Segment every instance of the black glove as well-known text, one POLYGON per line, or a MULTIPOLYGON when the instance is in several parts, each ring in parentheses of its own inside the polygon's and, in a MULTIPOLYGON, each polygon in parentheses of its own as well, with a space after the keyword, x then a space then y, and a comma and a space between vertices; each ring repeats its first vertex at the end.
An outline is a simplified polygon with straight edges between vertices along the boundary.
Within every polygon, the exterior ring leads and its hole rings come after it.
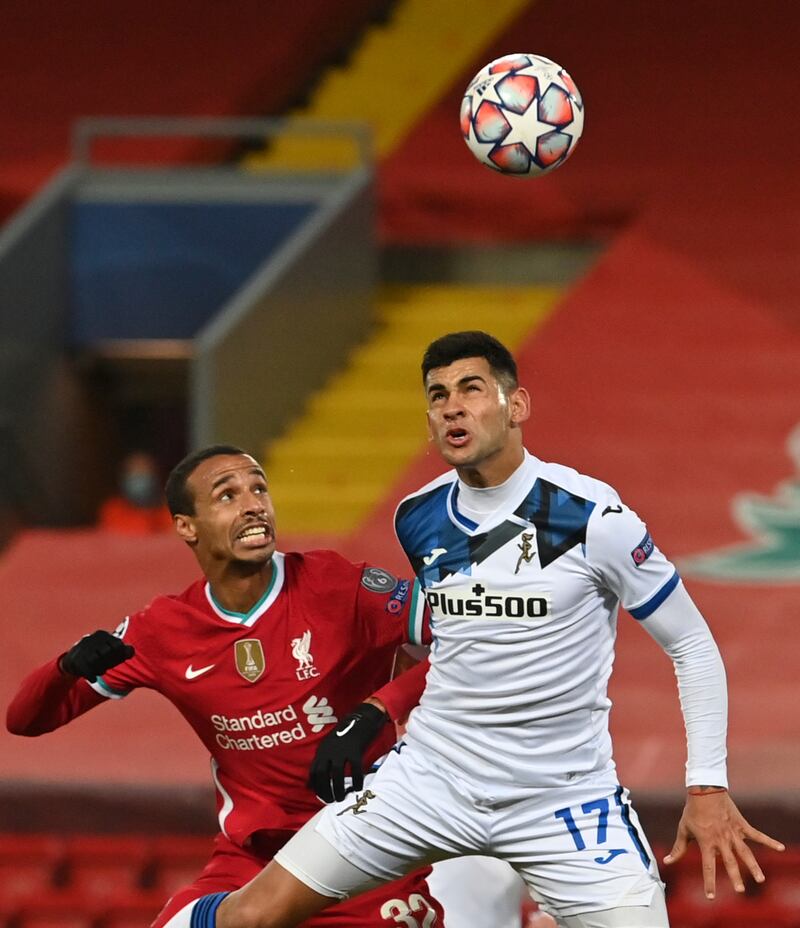
POLYGON ((386 714, 376 706, 368 703, 362 703, 351 713, 340 720, 336 727, 320 743, 310 770, 309 785, 323 802, 341 801, 345 796, 345 768, 349 764, 353 790, 360 790, 363 786, 362 758, 365 750, 379 734, 388 720, 386 714))
POLYGON ((59 659, 59 667, 64 673, 83 678, 95 683, 96 678, 111 668, 128 659, 134 655, 134 648, 119 638, 104 630, 99 630, 83 637, 66 653, 59 659))

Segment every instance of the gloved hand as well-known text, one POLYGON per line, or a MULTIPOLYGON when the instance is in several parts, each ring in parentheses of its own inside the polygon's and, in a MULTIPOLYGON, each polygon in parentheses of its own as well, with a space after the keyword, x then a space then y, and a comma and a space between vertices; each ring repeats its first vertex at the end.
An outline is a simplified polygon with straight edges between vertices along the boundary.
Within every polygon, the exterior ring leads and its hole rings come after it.
POLYGON ((309 784, 323 802, 341 801, 345 796, 345 769, 349 763, 353 789, 361 790, 364 780, 362 761, 364 752, 381 731, 389 719, 379 707, 369 703, 361 703, 353 712, 342 718, 334 729, 320 743, 310 770, 309 784))
POLYGON ((96 678, 111 668, 128 659, 134 655, 134 648, 119 638, 104 630, 98 630, 81 638, 74 646, 59 659, 59 667, 64 673, 79 677, 83 677, 90 682, 95 682, 96 678))

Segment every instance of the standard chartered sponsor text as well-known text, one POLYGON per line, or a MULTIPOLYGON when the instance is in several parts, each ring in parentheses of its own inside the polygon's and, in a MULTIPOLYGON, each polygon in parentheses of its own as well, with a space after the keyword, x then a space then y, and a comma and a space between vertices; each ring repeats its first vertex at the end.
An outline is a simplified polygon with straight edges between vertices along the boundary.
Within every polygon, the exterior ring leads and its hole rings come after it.
POLYGON ((258 710, 251 714, 233 717, 221 714, 211 715, 210 719, 216 731, 216 742, 225 750, 266 750, 306 738, 308 734, 302 722, 298 722, 297 710, 290 704, 284 708, 274 711, 258 710), (243 737, 231 733, 254 732, 258 733, 243 737), (276 728, 281 730, 266 733, 262 730, 276 728))

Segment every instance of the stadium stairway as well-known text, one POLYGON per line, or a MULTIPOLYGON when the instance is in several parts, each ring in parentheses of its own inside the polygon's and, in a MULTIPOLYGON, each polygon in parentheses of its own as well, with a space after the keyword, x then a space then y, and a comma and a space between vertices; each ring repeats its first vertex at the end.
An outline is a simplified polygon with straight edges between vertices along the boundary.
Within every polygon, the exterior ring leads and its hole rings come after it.
MULTIPOLYGON (((368 30, 345 68, 333 68, 328 70, 305 106, 293 112, 294 119, 342 120, 366 122, 372 127, 376 154, 379 159, 391 152, 403 139, 412 125, 436 102, 452 82, 496 35, 505 29, 515 16, 532 5, 531 0, 498 0, 488 5, 482 0, 438 0, 434 6, 427 0, 399 0, 387 24, 374 25, 368 30)), ((253 153, 244 160, 251 169, 278 168, 289 170, 312 166, 339 167, 351 165, 355 154, 349 143, 333 140, 325 146, 293 134, 289 134, 264 150, 253 153)))
MULTIPOLYGON (((177 0, 152 8, 142 4, 108 5, 99 0, 79 4, 5 4, 0 35, 0 55, 13 86, 0 107, 0 221, 19 206, 67 160, 71 124, 82 116, 276 115, 306 96, 321 72, 356 42, 368 22, 385 14, 390 0, 338 0, 334 8, 324 0, 306 0, 301 4, 269 2, 220 5, 212 0, 177 0)), ((115 153, 178 161, 230 154, 226 147, 183 140, 161 140, 129 147, 112 146, 115 153)))
POLYGON ((384 287, 378 301, 378 324, 373 335, 352 353, 349 364, 322 390, 311 397, 305 415, 294 422, 286 433, 264 450, 265 467, 271 483, 282 532, 335 537, 350 534, 385 495, 425 442, 424 406, 419 373, 420 347, 447 331, 485 326, 487 308, 491 308, 492 331, 513 349, 549 316, 562 292, 558 286, 464 286, 432 285, 393 285, 384 287))

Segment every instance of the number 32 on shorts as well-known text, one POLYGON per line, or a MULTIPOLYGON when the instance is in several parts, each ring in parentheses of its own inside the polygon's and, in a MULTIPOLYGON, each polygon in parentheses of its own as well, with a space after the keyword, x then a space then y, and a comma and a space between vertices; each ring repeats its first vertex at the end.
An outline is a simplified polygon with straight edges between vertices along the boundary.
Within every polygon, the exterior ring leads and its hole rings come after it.
POLYGON ((427 899, 419 893, 409 895, 408 901, 398 898, 388 900, 381 906, 380 915, 384 920, 392 919, 397 925, 404 925, 408 928, 432 928, 436 925, 437 919, 436 911, 427 899))

